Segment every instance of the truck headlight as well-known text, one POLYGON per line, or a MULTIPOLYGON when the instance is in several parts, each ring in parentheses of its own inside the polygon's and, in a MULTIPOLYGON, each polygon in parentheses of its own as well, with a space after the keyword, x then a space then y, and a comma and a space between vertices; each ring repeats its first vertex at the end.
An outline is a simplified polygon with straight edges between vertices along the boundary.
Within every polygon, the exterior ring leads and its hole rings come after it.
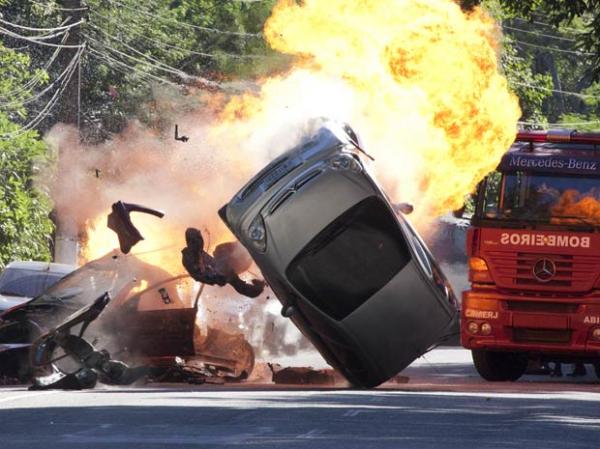
POLYGON ((592 339, 599 341, 600 341, 600 328, 594 328, 591 333, 592 339))
POLYGON ((363 170, 360 164, 356 159, 356 158, 349 154, 339 154, 330 159, 329 166, 334 170, 348 170, 352 171, 357 173, 363 170))
POLYGON ((472 322, 472 321, 468 323, 467 328, 468 332, 472 334, 477 334, 479 331, 479 326, 476 322, 472 322))
POLYGON ((265 227, 264 222, 260 213, 251 223, 248 229, 248 236, 252 243, 256 248, 262 252, 264 252, 266 248, 266 231, 265 227))
POLYGON ((492 327, 489 323, 485 322, 483 323, 482 323, 480 328, 482 336, 483 335, 490 335, 492 331, 492 327))

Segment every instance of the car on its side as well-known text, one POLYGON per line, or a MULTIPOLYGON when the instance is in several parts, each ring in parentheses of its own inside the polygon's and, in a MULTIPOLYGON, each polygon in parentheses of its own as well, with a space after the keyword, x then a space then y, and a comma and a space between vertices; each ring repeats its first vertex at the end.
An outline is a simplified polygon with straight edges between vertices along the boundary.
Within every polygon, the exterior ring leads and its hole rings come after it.
POLYGON ((457 318, 456 299, 449 284, 421 238, 406 219, 394 207, 370 173, 356 134, 347 125, 324 121, 297 146, 275 159, 244 186, 218 214, 250 253, 283 306, 282 315, 289 317, 312 342, 329 364, 342 373, 352 385, 363 387, 373 387, 388 380, 449 334, 457 318))
POLYGON ((68 274, 77 269, 77 266, 65 264, 34 261, 15 261, 8 264, 0 275, 0 312, 4 311, 26 302, 42 293, 68 274))

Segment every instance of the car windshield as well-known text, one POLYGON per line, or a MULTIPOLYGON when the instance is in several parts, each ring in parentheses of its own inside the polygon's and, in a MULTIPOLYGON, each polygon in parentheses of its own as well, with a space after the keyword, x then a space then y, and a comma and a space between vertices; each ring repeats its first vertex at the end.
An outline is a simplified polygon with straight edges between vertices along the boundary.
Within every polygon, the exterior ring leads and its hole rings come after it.
POLYGON ((286 273, 292 284, 309 300, 323 311, 336 319, 342 319, 354 311, 393 278, 410 260, 410 254, 398 224, 392 214, 381 200, 375 197, 370 197, 350 209, 329 225, 314 239, 310 242, 290 264, 286 273))
POLYGON ((61 273, 54 273, 46 271, 41 271, 13 268, 6 268, 0 276, 0 294, 4 295, 26 297, 35 297, 43 292, 54 284, 65 275, 61 273))
POLYGON ((483 212, 483 218, 509 220, 513 219, 550 224, 571 224, 600 225, 600 187, 598 178, 588 178, 573 176, 558 176, 520 172, 501 175, 497 173, 488 178, 485 186, 483 212))

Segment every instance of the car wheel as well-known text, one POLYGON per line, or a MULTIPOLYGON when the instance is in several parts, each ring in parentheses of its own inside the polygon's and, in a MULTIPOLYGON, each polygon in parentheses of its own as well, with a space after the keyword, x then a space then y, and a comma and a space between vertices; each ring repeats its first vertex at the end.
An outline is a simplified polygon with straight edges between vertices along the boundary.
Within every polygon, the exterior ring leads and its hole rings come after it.
POLYGON ((516 381, 524 374, 527 367, 527 358, 524 354, 505 352, 495 352, 482 349, 472 350, 472 356, 475 367, 480 376, 487 381, 516 381))

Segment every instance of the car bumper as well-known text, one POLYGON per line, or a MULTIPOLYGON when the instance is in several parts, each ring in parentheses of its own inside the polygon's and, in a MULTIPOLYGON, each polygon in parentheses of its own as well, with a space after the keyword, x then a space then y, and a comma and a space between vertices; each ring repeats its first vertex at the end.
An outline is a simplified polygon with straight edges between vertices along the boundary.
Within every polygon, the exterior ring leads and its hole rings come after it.
POLYGON ((468 349, 490 349, 494 350, 560 354, 571 357, 600 357, 600 340, 592 337, 594 329, 600 329, 600 296, 596 294, 577 298, 535 297, 505 294, 495 291, 470 290, 463 293, 461 317, 461 344, 468 349), (486 336, 482 330, 485 322, 489 327, 489 332, 486 336))

